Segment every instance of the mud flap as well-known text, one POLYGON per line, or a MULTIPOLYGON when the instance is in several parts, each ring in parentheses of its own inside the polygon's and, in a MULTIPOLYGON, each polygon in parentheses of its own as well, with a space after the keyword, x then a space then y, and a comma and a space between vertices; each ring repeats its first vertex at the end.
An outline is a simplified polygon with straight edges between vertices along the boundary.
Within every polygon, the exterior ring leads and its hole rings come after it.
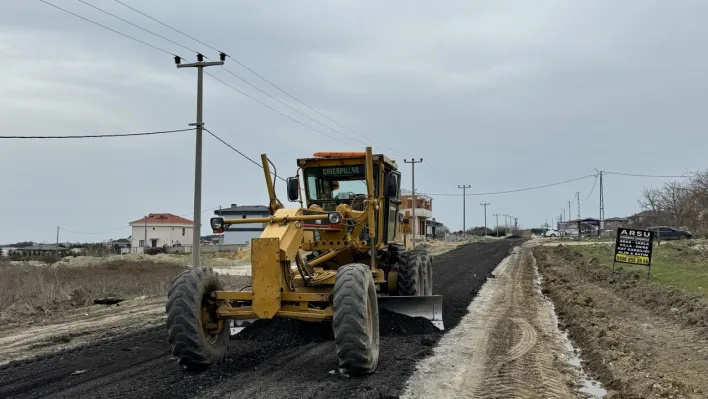
POLYGON ((379 309, 385 309, 412 317, 422 317, 428 319, 440 330, 444 330, 444 326, 442 316, 442 311, 443 295, 432 295, 430 296, 378 296, 379 309))

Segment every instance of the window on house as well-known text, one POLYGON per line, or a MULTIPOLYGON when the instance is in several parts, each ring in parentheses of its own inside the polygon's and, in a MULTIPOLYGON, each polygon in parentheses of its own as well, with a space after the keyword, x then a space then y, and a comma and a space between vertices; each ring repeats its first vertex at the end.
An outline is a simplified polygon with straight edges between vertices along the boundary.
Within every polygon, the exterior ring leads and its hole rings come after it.
POLYGON ((246 219, 246 215, 242 215, 242 219, 246 219))
POLYGON ((186 232, 186 228, 182 228, 182 236, 185 236, 186 232))
POLYGON ((145 243, 145 241, 143 240, 139 240, 139 247, 144 247, 145 243))

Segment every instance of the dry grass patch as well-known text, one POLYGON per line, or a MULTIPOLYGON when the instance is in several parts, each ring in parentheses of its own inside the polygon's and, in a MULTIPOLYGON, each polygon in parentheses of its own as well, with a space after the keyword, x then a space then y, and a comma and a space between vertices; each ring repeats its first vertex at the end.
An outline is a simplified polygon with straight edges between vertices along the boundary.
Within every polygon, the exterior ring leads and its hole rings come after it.
MULTIPOLYGON (((127 299, 143 296, 165 295, 172 280, 184 267, 173 263, 153 262, 148 260, 134 261, 125 261, 118 260, 87 267, 12 265, 7 262, 0 262, 0 320, 9 320, 31 316, 48 316, 62 310, 93 304, 94 299, 110 296, 115 296, 127 299)), ((247 283, 239 276, 222 276, 225 285, 231 288, 239 288, 247 283)))

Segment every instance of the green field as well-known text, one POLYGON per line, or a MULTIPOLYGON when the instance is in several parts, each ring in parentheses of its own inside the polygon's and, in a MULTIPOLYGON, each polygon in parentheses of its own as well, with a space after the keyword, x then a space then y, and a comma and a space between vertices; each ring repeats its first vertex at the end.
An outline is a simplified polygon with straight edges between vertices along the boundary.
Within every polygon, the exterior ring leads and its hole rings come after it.
MULTIPOLYGON (((686 291, 708 297, 708 243, 703 240, 692 240, 679 242, 662 242, 660 246, 654 246, 651 268, 651 280, 679 288, 686 291)), ((573 250, 583 254, 589 260, 595 257, 603 267, 611 268, 614 250, 614 245, 587 245, 583 246, 572 246, 573 250)), ((642 277, 646 277, 647 267, 617 263, 615 267, 638 272, 642 277)))

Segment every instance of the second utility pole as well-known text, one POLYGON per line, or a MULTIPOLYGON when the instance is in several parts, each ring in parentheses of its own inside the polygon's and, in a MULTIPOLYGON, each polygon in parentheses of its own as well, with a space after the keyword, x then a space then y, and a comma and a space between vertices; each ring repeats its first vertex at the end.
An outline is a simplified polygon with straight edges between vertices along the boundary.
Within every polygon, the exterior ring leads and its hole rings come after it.
POLYGON ((412 217, 413 221, 412 232, 412 248, 415 249, 416 241, 416 234, 418 222, 416 218, 416 214, 415 210, 417 206, 415 191, 415 163, 422 163, 423 159, 421 157, 417 162, 413 157, 410 162, 404 158, 404 163, 410 163, 412 166, 412 176, 411 174, 412 182, 412 217))
POLYGON ((204 56, 201 54, 197 54, 197 63, 181 64, 181 57, 175 56, 174 58, 177 68, 187 68, 194 67, 198 69, 197 90, 197 108, 196 123, 190 125, 196 127, 195 172, 194 199, 193 243, 192 244, 192 267, 200 267, 201 206, 202 160, 202 147, 203 121, 202 117, 203 103, 203 67, 223 65, 226 57, 226 53, 220 53, 220 61, 208 62, 204 62, 204 56))
POLYGON ((466 189, 472 187, 469 185, 458 185, 458 188, 461 188, 463 191, 463 227, 462 232, 463 240, 466 236, 466 189))
POLYGON ((486 238, 487 234, 487 220, 486 207, 491 204, 489 203, 480 203, 480 205, 484 207, 484 235, 486 238))
POLYGON ((499 218, 500 214, 496 213, 492 215, 496 217, 496 228, 495 226, 496 234, 497 239, 499 236, 499 218))

